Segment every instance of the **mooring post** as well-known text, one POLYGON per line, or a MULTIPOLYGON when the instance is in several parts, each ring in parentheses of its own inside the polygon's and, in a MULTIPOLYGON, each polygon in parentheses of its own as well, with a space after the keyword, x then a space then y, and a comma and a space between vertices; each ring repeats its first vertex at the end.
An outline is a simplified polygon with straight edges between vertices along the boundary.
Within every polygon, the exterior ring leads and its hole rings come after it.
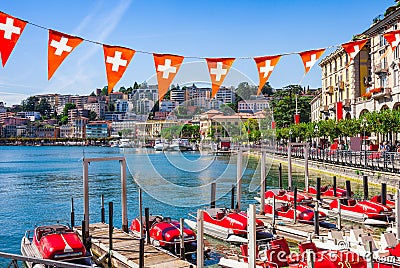
POLYGON ((341 218, 341 200, 340 198, 336 201, 338 201, 338 211, 337 226, 338 230, 341 230, 342 229, 341 218))
POLYGON ((142 189, 140 188, 139 187, 138 192, 139 198, 138 196, 139 204, 139 214, 140 230, 140 237, 139 237, 140 239, 143 238, 143 233, 144 229, 143 222, 142 205, 142 189))
POLYGON ((256 240, 256 208, 254 204, 250 204, 247 212, 248 216, 247 228, 248 236, 248 267, 252 267, 250 268, 256 267, 256 249, 257 245, 256 240))
POLYGON ((317 201, 320 201, 321 199, 321 178, 319 177, 317 177, 316 182, 316 197, 317 201))
POLYGON ((346 196, 347 198, 351 198, 351 184, 350 180, 346 180, 346 196))
POLYGON ((307 268, 314 268, 314 254, 315 254, 311 249, 307 249, 306 252, 306 258, 307 264, 307 268))
POLYGON ((367 254, 366 258, 367 264, 367 268, 372 268, 374 267, 373 262, 373 254, 372 241, 368 241, 366 247, 367 247, 366 250, 368 254, 367 254))
POLYGON ((70 213, 71 221, 71 228, 74 228, 75 219, 74 210, 74 204, 73 197, 71 197, 71 215, 70 213))
POLYGON ((297 220, 297 190, 298 192, 297 187, 294 187, 294 190, 293 199, 294 197, 293 204, 294 213, 293 216, 294 214, 293 221, 295 224, 297 220))
POLYGON ((84 202, 84 212, 85 232, 85 237, 86 239, 89 238, 89 191, 88 172, 88 168, 89 162, 85 161, 85 158, 83 161, 83 182, 84 202))
POLYGON ((185 239, 184 226, 184 219, 182 218, 180 218, 180 258, 183 260, 185 260, 185 244, 184 237, 185 239))
POLYGON ((239 210, 241 209, 241 186, 242 168, 242 150, 240 147, 237 156, 237 184, 236 203, 236 209, 239 210))
POLYGON ((82 220, 82 241, 86 249, 87 249, 86 232, 86 224, 85 220, 82 220))
POLYGON ((386 205, 387 197, 387 187, 386 183, 381 183, 381 204, 386 205))
POLYGON ((128 231, 128 225, 127 206, 127 192, 126 173, 126 161, 124 157, 121 161, 120 159, 121 177, 121 196, 122 216, 122 230, 127 233, 128 231))
POLYGON ((197 263, 197 268, 204 268, 204 241, 203 239, 204 235, 203 216, 203 210, 198 210, 197 213, 197 250, 196 261, 197 259, 196 265, 197 263))
POLYGON ((314 231, 315 235, 319 236, 319 202, 318 199, 315 203, 314 214, 314 231))
POLYGON ((278 171, 279 169, 278 178, 278 185, 279 189, 282 189, 283 187, 282 170, 282 163, 279 163, 279 166, 278 171))
POLYGON ((105 215, 104 200, 104 196, 102 193, 101 198, 101 223, 105 223, 105 215))
POLYGON ((265 196, 266 178, 266 151, 263 150, 262 152, 261 159, 261 170, 260 174, 261 184, 260 182, 261 187, 260 196, 261 200, 260 209, 260 214, 263 215, 265 214, 265 210, 264 212, 265 206, 265 196))
POLYGON ((396 190, 395 210, 396 228, 397 240, 400 241, 400 181, 396 190))
POLYGON ((210 208, 215 208, 216 204, 216 183, 214 182, 212 183, 211 184, 211 197, 210 208))
POLYGON ((363 184, 364 200, 368 200, 368 177, 367 175, 363 175, 363 184))
POLYGON ((234 209, 235 207, 235 185, 232 185, 231 192, 231 209, 234 209))
POLYGON ((149 209, 147 206, 145 209, 145 223, 146 227, 145 225, 146 235, 146 243, 149 244, 150 244, 150 230, 149 209))
POLYGON ((337 195, 337 180, 336 176, 333 176, 333 189, 334 197, 338 196, 337 195))
POLYGON ((309 187, 309 165, 308 161, 309 149, 309 144, 307 141, 305 148, 304 158, 305 160, 305 192, 308 193, 309 187))
POLYGON ((144 262, 144 254, 145 238, 143 237, 142 236, 139 240, 139 268, 143 268, 145 267, 144 262))
POLYGON ((292 190, 292 169, 291 152, 291 141, 289 141, 288 144, 288 190, 292 190))
POLYGON ((276 209, 275 196, 273 196, 272 201, 272 226, 274 230, 275 223, 276 211, 275 211, 276 209))
POLYGON ((111 267, 112 267, 112 259, 113 241, 113 202, 109 202, 109 247, 108 262, 108 266, 111 267))

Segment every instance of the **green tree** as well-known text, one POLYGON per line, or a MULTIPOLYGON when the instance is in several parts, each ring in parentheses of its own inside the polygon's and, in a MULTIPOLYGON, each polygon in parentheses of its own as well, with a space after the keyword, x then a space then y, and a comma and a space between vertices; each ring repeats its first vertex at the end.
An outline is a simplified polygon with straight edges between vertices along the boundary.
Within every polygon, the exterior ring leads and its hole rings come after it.
POLYGON ((273 93, 273 89, 270 85, 269 82, 266 82, 262 88, 261 92, 263 95, 272 96, 274 92, 273 93))
POLYGON ((72 109, 76 109, 76 105, 73 103, 66 103, 64 107, 62 116, 64 117, 65 116, 69 117, 68 116, 68 111, 72 109))
POLYGON ((36 108, 36 111, 40 112, 41 115, 47 117, 49 117, 50 116, 52 111, 51 106, 46 99, 42 98, 38 104, 36 108))
POLYGON ((92 111, 90 111, 89 114, 89 120, 92 121, 96 120, 97 116, 96 112, 92 111))
POLYGON ((36 108, 38 104, 39 100, 36 96, 32 96, 22 102, 22 110, 25 111, 36 111, 36 108))

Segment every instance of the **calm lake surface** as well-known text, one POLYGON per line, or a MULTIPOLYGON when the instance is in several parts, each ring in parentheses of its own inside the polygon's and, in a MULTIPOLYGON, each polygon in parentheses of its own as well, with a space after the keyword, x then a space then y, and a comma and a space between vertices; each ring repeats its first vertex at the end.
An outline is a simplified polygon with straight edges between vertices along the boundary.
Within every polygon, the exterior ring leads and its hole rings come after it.
MULTIPOLYGON (((35 225, 54 223, 58 221, 62 223, 70 223, 71 198, 74 198, 76 226, 81 224, 83 216, 82 158, 125 156, 128 164, 127 181, 128 211, 128 222, 138 215, 138 184, 143 190, 143 207, 150 207, 150 214, 160 214, 174 218, 188 218, 190 213, 195 213, 198 209, 208 206, 210 199, 210 182, 217 182, 217 206, 230 207, 230 192, 232 185, 236 183, 237 158, 235 154, 230 157, 213 156, 196 152, 156 152, 151 149, 126 149, 103 147, 22 147, 0 146, 1 153, 0 164, 0 251, 20 254, 20 241, 26 230, 33 229, 35 225)), ((90 222, 99 222, 101 218, 100 213, 101 194, 105 196, 105 203, 114 202, 114 225, 121 227, 120 164, 116 161, 111 162, 91 163, 89 168, 90 222)), ((254 198, 258 194, 260 181, 259 157, 243 157, 242 209, 246 209, 248 204, 255 203, 254 198)), ((273 188, 278 186, 278 166, 272 165, 267 177, 267 187, 273 188)), ((294 186, 304 187, 304 170, 293 170, 294 186)), ((323 175, 310 173, 312 185, 317 175, 329 183, 331 178, 323 175)), ((361 185, 352 184, 352 190, 361 193, 361 185)), ((288 173, 285 166, 283 173, 285 180, 288 173)), ((342 188, 345 182, 339 179, 338 183, 342 188)), ((0 266, 4 266, 5 261, 0 259, 0 266)), ((108 210, 106 205, 106 215, 108 215, 108 210)))

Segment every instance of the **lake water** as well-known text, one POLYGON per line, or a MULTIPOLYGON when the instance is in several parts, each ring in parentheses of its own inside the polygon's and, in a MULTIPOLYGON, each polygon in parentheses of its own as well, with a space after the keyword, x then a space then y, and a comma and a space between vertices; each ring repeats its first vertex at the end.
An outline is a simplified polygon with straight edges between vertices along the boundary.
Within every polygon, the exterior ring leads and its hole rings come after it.
MULTIPOLYGON (((150 214, 160 214, 174 218, 187 218, 190 213, 194 213, 200 208, 208 206, 210 198, 210 182, 217 182, 217 206, 230 207, 230 189, 236 182, 236 156, 226 157, 217 157, 196 152, 156 152, 151 149, 126 149, 103 147, 7 147, 1 147, 0 170, 0 251, 20 254, 20 241, 26 230, 31 229, 36 225, 58 222, 69 223, 71 200, 74 197, 76 225, 80 224, 83 218, 82 158, 125 156, 128 164, 127 190, 128 204, 128 222, 138 215, 138 184, 143 190, 143 207, 150 207, 150 214)), ((90 222, 100 222, 100 205, 101 195, 104 195, 105 203, 114 202, 114 225, 121 227, 120 166, 117 161, 111 162, 91 163, 89 168, 90 202, 90 222)), ((244 209, 253 202, 259 190, 260 173, 258 157, 244 157, 243 162, 242 205, 244 209)), ((273 165, 268 173, 267 184, 270 188, 278 186, 277 166, 273 165)), ((303 187, 304 170, 293 171, 294 186, 303 187)), ((353 185, 356 191, 361 192, 360 186, 353 185)), ((326 176, 318 174, 326 181, 331 179, 326 176)), ((344 186, 344 181, 338 181, 339 186, 344 186)), ((0 259, 0 266, 4 266, 5 261, 0 259)), ((314 180, 317 174, 309 173, 314 180)), ((284 178, 287 172, 284 167, 284 178)))

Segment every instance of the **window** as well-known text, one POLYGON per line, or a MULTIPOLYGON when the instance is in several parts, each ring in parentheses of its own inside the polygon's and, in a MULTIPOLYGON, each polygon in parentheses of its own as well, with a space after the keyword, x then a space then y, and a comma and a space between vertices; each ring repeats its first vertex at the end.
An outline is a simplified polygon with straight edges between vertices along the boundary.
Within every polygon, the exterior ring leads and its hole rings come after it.
POLYGON ((394 51, 394 59, 398 59, 399 57, 399 46, 397 46, 394 51))
POLYGON ((394 80, 393 84, 394 86, 398 86, 399 84, 398 70, 396 69, 394 70, 393 71, 393 76, 394 80))
POLYGON ((343 62, 342 61, 342 57, 340 57, 339 60, 339 66, 341 69, 343 62))
POLYGON ((384 87, 383 88, 386 86, 386 82, 387 80, 386 76, 382 76, 381 78, 380 76, 380 87, 384 87))
POLYGON ((386 45, 387 43, 387 42, 383 35, 380 35, 379 39, 380 37, 380 45, 381 47, 386 45))

